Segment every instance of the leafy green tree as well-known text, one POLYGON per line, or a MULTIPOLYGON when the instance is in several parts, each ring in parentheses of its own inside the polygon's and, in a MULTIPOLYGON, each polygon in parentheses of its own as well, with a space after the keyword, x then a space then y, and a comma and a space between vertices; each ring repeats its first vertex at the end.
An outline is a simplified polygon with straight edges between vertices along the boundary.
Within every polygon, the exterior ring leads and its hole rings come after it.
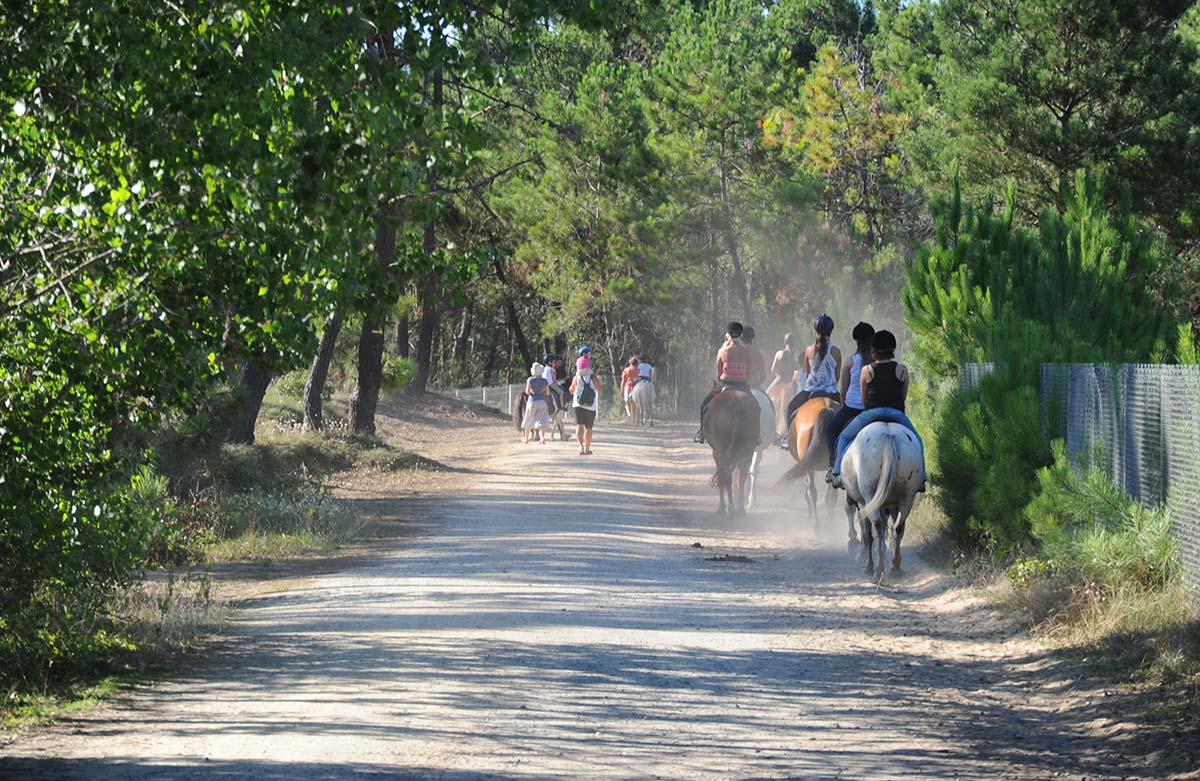
MULTIPOLYGON (((918 165, 920 181, 933 191, 957 169, 969 194, 974 198, 1008 177, 1016 180, 1025 217, 1037 216, 1045 207, 1067 209, 1074 170, 1099 165, 1130 185, 1139 215, 1153 217, 1179 242, 1195 241, 1193 222, 1200 190, 1193 175, 1200 151, 1193 129, 1200 118, 1196 40, 1179 34, 1178 23, 1191 4, 1182 0, 1148 3, 1126 0, 1051 2, 1047 0, 953 0, 906 4, 883 13, 879 60, 885 70, 902 82, 896 94, 917 121, 906 142, 910 159, 918 165)), ((1106 193, 1111 204, 1120 200, 1119 189, 1106 193)))

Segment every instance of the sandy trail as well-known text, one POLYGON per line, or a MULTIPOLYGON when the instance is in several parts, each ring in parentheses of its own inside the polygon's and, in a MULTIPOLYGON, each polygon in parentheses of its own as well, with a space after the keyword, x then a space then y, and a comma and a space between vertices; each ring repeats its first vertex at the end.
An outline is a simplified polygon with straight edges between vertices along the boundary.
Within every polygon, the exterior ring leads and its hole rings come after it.
MULTIPOLYGON (((460 500, 439 504, 424 531, 366 566, 320 577, 255 602, 236 616, 227 642, 181 675, 0 747, 0 776, 28 778, 413 779, 703 778, 772 779, 1164 778, 1166 771, 1129 758, 1149 750, 1141 731, 1103 718, 1112 701, 1035 645, 997 629, 981 606, 908 558, 914 573, 896 590, 879 589, 845 553, 843 519, 831 520, 827 539, 814 538, 788 505, 799 502, 789 489, 768 500, 768 509, 736 522, 715 516, 707 449, 690 444, 685 428, 668 426, 646 432, 601 427, 594 457, 579 458, 572 444, 502 445, 501 457, 476 470, 473 489, 460 500), (707 561, 722 554, 748 555, 753 563, 707 561)), ((768 484, 781 473, 784 455, 776 451, 767 465, 768 484)))

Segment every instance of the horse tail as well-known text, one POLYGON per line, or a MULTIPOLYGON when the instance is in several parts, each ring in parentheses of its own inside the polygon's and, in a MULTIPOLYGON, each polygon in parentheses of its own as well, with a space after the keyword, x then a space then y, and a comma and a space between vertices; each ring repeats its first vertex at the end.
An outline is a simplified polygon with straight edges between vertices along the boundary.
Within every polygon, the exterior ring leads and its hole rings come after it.
POLYGON ((833 410, 826 408, 819 412, 817 418, 814 422, 808 446, 802 458, 779 479, 783 481, 794 482, 802 479, 819 466, 816 462, 819 445, 825 441, 828 428, 835 414, 833 410))
POLYGON ((891 493, 895 483, 896 469, 898 458, 895 442, 890 434, 882 437, 882 461, 881 470, 875 493, 861 510, 861 517, 869 516, 881 508, 891 493))

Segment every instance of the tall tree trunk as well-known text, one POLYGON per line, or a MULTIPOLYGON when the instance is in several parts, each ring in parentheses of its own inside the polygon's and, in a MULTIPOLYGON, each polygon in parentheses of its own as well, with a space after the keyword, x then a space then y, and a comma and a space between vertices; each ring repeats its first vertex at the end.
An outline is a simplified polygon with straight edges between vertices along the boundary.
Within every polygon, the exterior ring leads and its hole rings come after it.
POLYGON ((239 391, 240 397, 231 419, 227 438, 229 442, 241 444, 252 444, 255 440, 255 427, 265 393, 271 380, 271 375, 263 370, 252 360, 243 365, 241 381, 239 391))
MULTIPOLYGON (((437 304, 440 285, 436 273, 430 270, 425 279, 421 295, 421 308, 417 348, 417 368, 406 390, 411 393, 422 394, 426 391, 431 372, 432 343, 438 320, 437 304)), ((435 219, 431 217, 425 224, 423 243, 423 251, 430 261, 437 247, 435 219)), ((439 68, 433 73, 433 110, 440 113, 443 103, 443 71, 439 68)), ((430 192, 437 191, 437 174, 435 166, 430 166, 427 177, 430 192)))
MULTIPOLYGON (((348 412, 349 431, 357 435, 373 435, 376 429, 375 418, 378 399, 382 383, 384 339, 382 310, 375 301, 368 301, 360 333, 357 357, 357 372, 355 388, 351 397, 348 412)), ((396 229, 381 217, 376 229, 375 252, 377 261, 383 269, 390 269, 395 259, 396 229)))
POLYGON ((458 365, 461 381, 467 381, 469 347, 473 323, 471 306, 464 308, 458 332, 455 339, 453 359, 458 365))
POLYGON ((357 435, 375 435, 375 416, 382 379, 383 335, 380 321, 372 317, 364 317, 358 347, 357 363, 358 367, 356 384, 350 400, 348 418, 351 432, 357 435))
POLYGON ((557 334, 554 339, 554 344, 553 353, 561 357, 565 357, 565 353, 568 345, 566 334, 557 334))
POLYGON ((304 388, 302 399, 303 409, 302 432, 312 431, 323 429, 322 398, 337 339, 344 321, 344 311, 338 308, 326 326, 321 336, 317 352, 310 367, 310 372, 304 388))
POLYGON ((530 366, 533 361, 533 355, 524 335, 515 306, 510 297, 505 299, 505 307, 509 325, 512 330, 516 347, 521 355, 526 367, 530 366))
MULTIPOLYGON (((433 341, 438 322, 437 300, 439 289, 438 277, 431 271, 427 276, 423 285, 416 358, 417 366, 414 374, 406 390, 411 393, 423 394, 426 390, 431 373, 433 341)), ((426 224, 426 248, 434 241, 435 232, 432 222, 426 224)))
POLYGON ((397 353, 400 358, 410 358, 410 326, 409 317, 406 315, 397 320, 396 329, 397 353))
POLYGON ((482 385, 487 386, 492 383, 492 378, 495 367, 496 354, 498 347, 500 328, 493 328, 491 334, 490 344, 487 350, 483 370, 482 385))
POLYGON ((734 225, 734 211, 731 204, 728 181, 729 171, 725 155, 726 143, 722 137, 719 162, 720 170, 720 195, 722 206, 722 220, 721 231, 732 266, 731 284, 735 298, 742 306, 745 324, 751 325, 753 320, 745 273, 742 264, 739 244, 734 225))

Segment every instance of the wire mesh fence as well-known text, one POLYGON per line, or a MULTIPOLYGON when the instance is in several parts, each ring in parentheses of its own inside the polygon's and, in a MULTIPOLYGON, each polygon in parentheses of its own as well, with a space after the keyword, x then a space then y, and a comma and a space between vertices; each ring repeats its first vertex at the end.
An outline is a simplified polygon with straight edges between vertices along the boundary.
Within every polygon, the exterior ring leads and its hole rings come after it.
MULTIPOLYGON (((1148 506, 1168 506, 1187 583, 1194 591, 1200 591, 1200 366, 1140 365, 1046 364, 1041 365, 1040 392, 1043 421, 1050 436, 1064 439, 1067 452, 1072 461, 1103 469, 1124 491, 1148 506)), ((993 368, 988 364, 965 365, 959 377, 964 387, 974 387, 993 368)))

